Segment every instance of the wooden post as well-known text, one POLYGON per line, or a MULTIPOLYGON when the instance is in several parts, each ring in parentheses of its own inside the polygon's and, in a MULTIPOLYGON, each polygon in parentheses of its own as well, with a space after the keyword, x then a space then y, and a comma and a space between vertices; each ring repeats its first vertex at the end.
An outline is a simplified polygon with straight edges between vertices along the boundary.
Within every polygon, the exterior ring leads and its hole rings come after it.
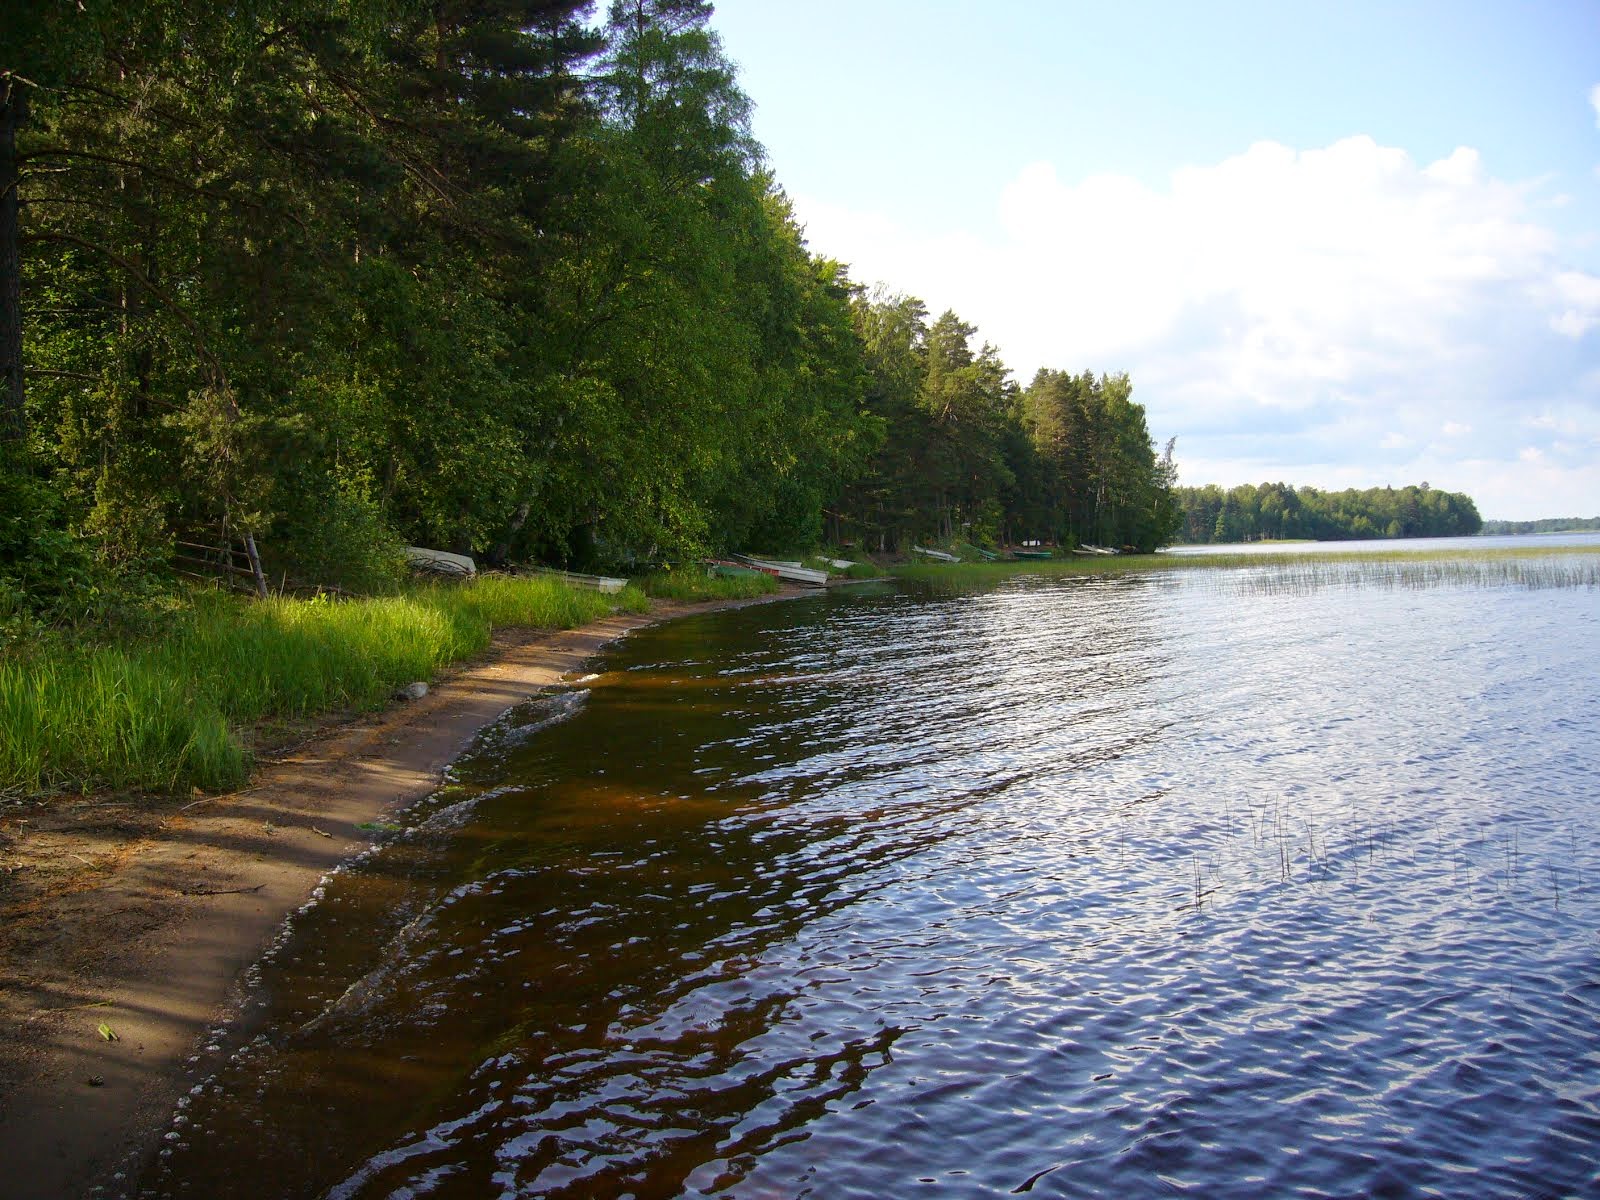
POLYGON ((261 565, 255 542, 252 533, 247 531, 244 535, 244 543, 258 595, 263 600, 267 599, 269 594, 268 587, 261 565))

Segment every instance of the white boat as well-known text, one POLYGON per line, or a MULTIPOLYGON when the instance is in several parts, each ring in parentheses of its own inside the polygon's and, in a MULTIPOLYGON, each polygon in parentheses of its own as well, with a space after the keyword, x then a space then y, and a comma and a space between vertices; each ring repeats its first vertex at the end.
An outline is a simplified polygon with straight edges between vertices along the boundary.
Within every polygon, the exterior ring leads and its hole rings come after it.
POLYGON ((911 549, 912 553, 946 563, 958 563, 961 559, 956 555, 933 549, 913 545, 911 549))
POLYGON ((789 561, 768 560, 742 555, 735 555, 734 558, 755 568, 777 575, 780 579, 808 586, 822 587, 827 585, 828 575, 826 571, 810 569, 789 561))
POLYGON ((559 579, 572 586, 609 594, 619 593, 628 583, 626 579, 569 572, 551 568, 536 568, 537 573, 559 579))
POLYGON ((842 571, 847 570, 853 566, 857 565, 856 561, 829 558, 824 560, 828 563, 831 568, 842 571))
POLYGON ((403 550, 410 566, 417 570, 457 577, 469 577, 477 574, 474 560, 469 556, 427 548, 409 546, 403 550))

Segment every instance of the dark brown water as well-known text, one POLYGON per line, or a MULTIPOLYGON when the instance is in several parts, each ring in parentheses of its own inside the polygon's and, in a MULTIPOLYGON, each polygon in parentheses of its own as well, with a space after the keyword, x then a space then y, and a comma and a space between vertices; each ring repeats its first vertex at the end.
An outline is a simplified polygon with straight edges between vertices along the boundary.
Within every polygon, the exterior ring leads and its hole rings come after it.
POLYGON ((1169 578, 1022 580, 980 595, 838 594, 682 621, 632 636, 582 684, 523 706, 371 855, 334 877, 260 970, 256 1036, 234 1054, 224 1035, 142 1194, 245 1197, 1096 1196, 1579 1196, 1600 1194, 1600 795, 1600 596, 1595 591, 1260 589, 1193 572, 1169 578))

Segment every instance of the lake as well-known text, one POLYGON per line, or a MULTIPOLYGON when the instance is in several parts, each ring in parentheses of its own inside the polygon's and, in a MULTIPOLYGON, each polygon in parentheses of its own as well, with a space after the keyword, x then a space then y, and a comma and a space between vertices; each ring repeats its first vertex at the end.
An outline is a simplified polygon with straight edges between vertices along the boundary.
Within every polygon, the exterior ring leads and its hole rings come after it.
POLYGON ((1547 1197, 1600 1195, 1600 589, 1446 578, 1423 587, 1274 573, 1271 566, 1064 577, 1026 575, 973 590, 879 585, 682 620, 636 633, 595 664, 595 675, 517 708, 380 847, 331 879, 258 970, 248 1040, 186 1102, 141 1193, 243 1197, 900 1197, 904 1196, 1547 1197))

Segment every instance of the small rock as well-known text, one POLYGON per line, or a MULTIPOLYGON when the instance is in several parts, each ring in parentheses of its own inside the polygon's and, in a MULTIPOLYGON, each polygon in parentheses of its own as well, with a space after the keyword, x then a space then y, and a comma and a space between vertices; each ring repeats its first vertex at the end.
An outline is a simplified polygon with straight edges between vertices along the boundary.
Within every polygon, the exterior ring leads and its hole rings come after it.
POLYGON ((90 1087, 102 1087, 105 1083, 104 1077, 100 1075, 92 1075, 85 1080, 90 1087))
POLYGON ((405 685, 395 693, 396 699, 407 700, 420 700, 428 694, 429 688, 427 683, 419 681, 405 685))

